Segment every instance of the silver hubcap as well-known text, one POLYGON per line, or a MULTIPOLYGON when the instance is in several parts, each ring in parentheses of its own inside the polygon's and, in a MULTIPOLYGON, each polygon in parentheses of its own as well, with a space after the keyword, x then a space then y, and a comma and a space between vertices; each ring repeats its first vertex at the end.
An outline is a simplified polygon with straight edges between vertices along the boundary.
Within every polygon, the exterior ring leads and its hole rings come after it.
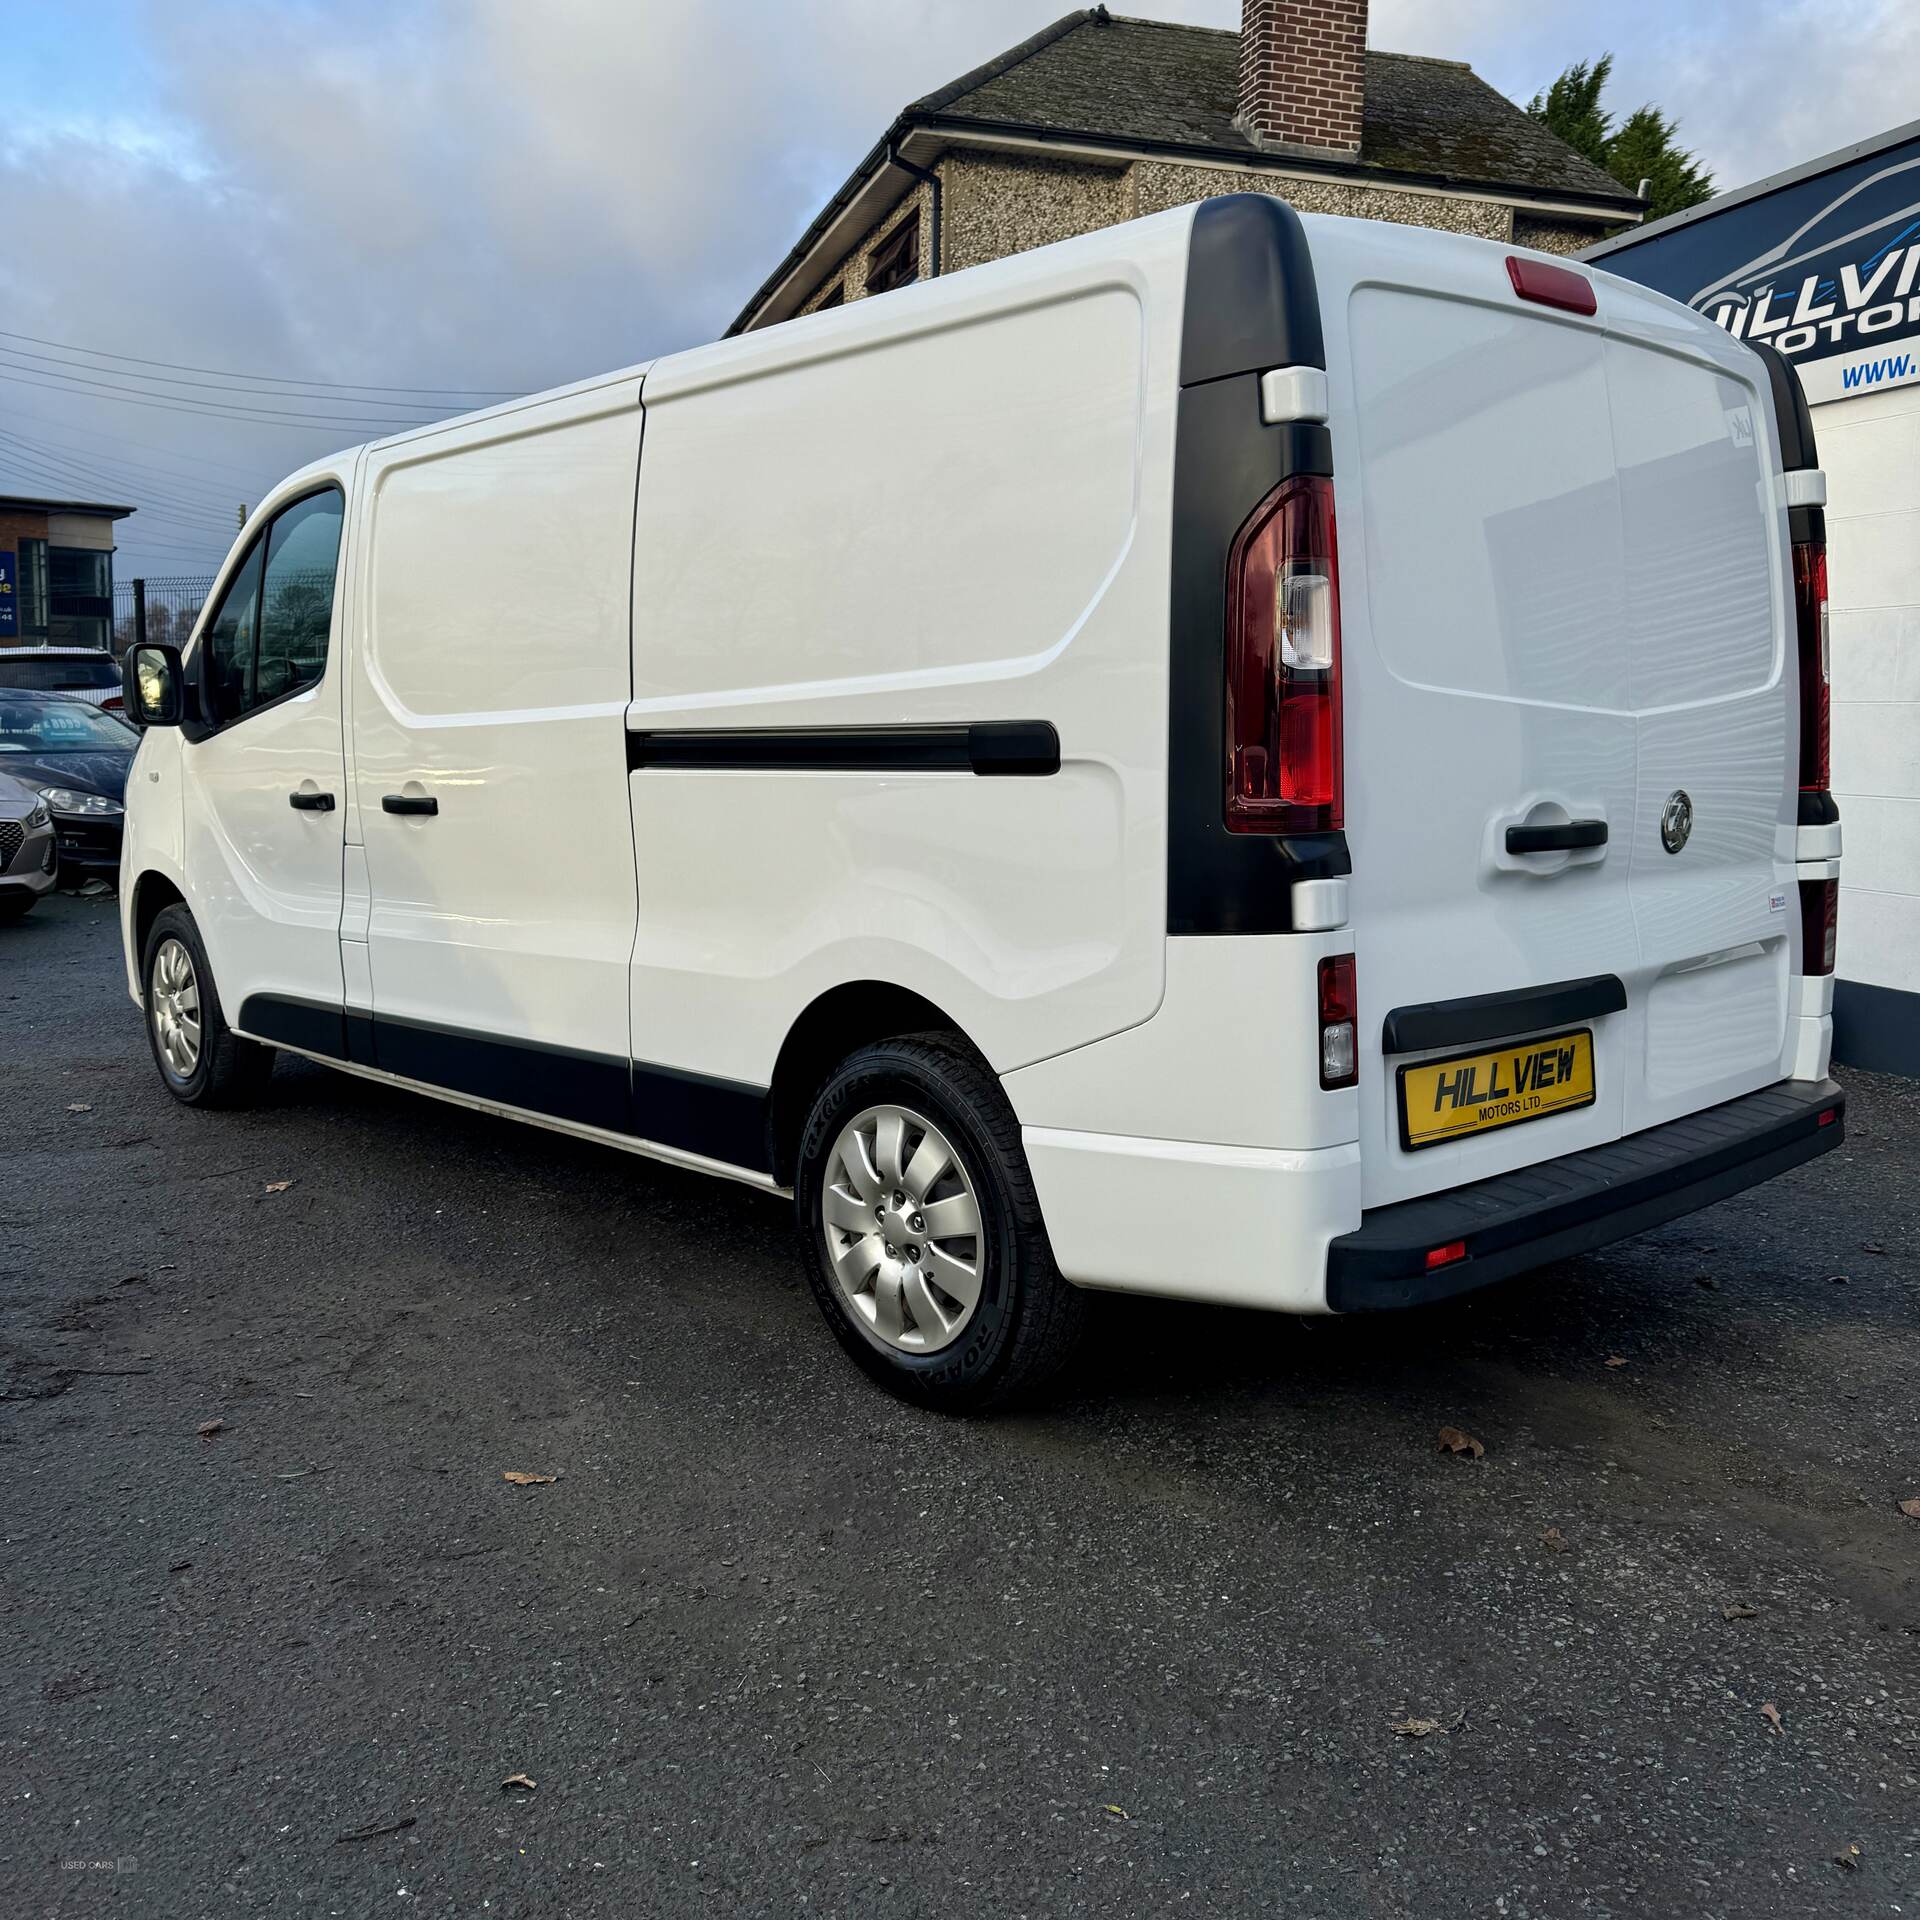
POLYGON ((959 1338, 979 1301, 982 1265, 981 1217, 971 1181, 949 1141, 924 1118, 900 1106, 880 1105, 859 1113, 844 1126, 827 1161, 822 1230, 830 1263, 847 1303, 870 1332, 887 1345, 910 1354, 937 1351, 959 1338))
POLYGON ((150 1016, 161 1060, 171 1075, 182 1082, 192 1077, 200 1057, 202 1034, 199 988, 191 954, 178 938, 167 938, 157 951, 150 988, 150 1016))

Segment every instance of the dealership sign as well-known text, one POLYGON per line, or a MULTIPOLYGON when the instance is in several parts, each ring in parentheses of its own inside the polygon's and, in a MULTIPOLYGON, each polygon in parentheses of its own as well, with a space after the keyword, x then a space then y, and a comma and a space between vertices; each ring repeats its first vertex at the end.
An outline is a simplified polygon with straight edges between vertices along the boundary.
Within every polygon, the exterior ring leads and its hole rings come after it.
POLYGON ((16 555, 14 551, 0 551, 0 638, 17 637, 18 629, 16 555))
POLYGON ((1737 337, 1770 344, 1793 362, 1810 401, 1819 402, 1920 381, 1920 135, 1889 144, 1836 166, 1819 165, 1650 229, 1595 248, 1586 255, 1603 268, 1655 288, 1707 314, 1737 337))

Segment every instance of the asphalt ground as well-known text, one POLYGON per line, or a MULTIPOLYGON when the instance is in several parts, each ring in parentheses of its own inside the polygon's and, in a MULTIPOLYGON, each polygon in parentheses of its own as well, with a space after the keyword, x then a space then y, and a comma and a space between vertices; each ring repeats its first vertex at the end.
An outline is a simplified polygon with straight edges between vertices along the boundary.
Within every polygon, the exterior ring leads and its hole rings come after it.
POLYGON ((0 1915, 294 1913, 1502 1916, 1920 1914, 1920 1524, 1896 1504, 1920 1493, 1920 1084, 1853 1073, 1845 1150, 1659 1233, 1422 1315, 1318 1323, 1101 1299, 1089 1347, 1048 1404, 981 1424, 921 1414, 880 1395, 840 1357, 803 1287, 784 1206, 751 1192, 288 1061, 261 1112, 199 1116, 164 1095, 121 981, 114 903, 57 898, 0 935, 0 1805, 0 1915), (1481 1442, 1482 1458, 1437 1449, 1443 1425, 1481 1442))

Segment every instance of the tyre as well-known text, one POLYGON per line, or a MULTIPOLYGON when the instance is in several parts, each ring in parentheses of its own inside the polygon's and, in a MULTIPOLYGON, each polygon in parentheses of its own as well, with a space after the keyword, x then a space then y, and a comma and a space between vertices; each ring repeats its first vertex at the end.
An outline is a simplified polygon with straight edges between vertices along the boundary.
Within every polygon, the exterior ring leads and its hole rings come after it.
POLYGON ((156 917, 145 944, 142 973, 148 1035, 156 1065, 169 1092, 185 1105, 210 1108, 246 1106, 261 1097, 273 1070, 273 1050, 235 1035, 228 1027, 195 922, 185 906, 168 906, 156 917))
POLYGON ((969 1047, 945 1034, 890 1039, 858 1051, 840 1065, 818 1093, 804 1131, 794 1192, 813 1294, 844 1348, 876 1380, 909 1400, 951 1411, 981 1410, 1028 1395, 1056 1371, 1071 1351, 1084 1321, 1085 1301, 1056 1268, 1012 1111, 995 1075, 969 1047))
POLYGON ((38 895, 23 890, 10 889, 0 895, 0 922, 15 920, 30 912, 37 902, 38 895))

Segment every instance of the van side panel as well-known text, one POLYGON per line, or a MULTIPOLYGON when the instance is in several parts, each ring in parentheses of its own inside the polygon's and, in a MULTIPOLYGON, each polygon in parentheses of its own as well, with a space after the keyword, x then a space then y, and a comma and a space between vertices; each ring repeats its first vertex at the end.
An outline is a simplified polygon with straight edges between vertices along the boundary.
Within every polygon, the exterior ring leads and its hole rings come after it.
POLYGON ((943 1009, 1002 1072, 1145 1020, 1161 1000, 1165 887, 1166 594, 1171 437, 1187 214, 1174 215, 664 361, 649 374, 634 565, 631 807, 640 907, 631 989, 635 1056, 764 1085, 788 1028, 813 999, 842 982, 872 979, 910 988, 943 1009), (963 729, 1002 721, 1058 735, 1058 770, 969 762, 963 729))

